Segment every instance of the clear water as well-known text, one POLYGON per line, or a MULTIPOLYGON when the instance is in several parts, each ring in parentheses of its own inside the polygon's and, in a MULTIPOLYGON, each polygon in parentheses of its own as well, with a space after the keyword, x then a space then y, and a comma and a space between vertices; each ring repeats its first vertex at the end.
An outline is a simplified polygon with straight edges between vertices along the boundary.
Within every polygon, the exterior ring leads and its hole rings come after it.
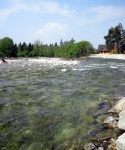
POLYGON ((88 61, 80 59, 80 64, 75 66, 65 67, 56 67, 48 66, 46 67, 39 64, 16 64, 9 64, 11 65, 3 64, 0 65, 0 149, 4 150, 75 150, 84 149, 84 144, 92 138, 94 137, 98 138, 110 135, 116 136, 114 130, 106 128, 101 124, 105 117, 105 113, 118 98, 125 96, 125 62, 120 60, 95 59, 91 59, 88 61))

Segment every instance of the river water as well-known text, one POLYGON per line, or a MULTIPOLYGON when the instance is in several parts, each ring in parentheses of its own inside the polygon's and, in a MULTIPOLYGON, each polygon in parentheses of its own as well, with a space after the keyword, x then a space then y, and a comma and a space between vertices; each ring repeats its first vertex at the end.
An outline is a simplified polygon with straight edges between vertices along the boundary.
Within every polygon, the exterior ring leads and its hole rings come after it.
POLYGON ((114 130, 104 127, 102 123, 106 116, 105 114, 116 101, 118 99, 125 96, 125 62, 121 60, 101 59, 90 58, 89 61, 81 59, 79 64, 74 66, 67 66, 63 67, 59 66, 55 67, 49 66, 43 66, 37 63, 20 65, 14 64, 1 64, 0 67, 0 149, 3 150, 70 150, 80 150, 84 149, 84 144, 94 138, 102 138, 111 135, 115 137, 117 133, 114 130))

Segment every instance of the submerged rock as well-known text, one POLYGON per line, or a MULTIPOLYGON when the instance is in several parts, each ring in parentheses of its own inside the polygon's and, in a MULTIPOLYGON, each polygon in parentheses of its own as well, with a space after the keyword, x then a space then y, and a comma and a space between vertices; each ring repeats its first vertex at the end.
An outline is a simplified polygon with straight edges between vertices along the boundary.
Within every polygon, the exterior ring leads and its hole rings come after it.
POLYGON ((116 141, 116 144, 117 150, 125 150, 125 133, 120 136, 119 137, 116 141))
POLYGON ((116 126, 117 128, 117 122, 112 116, 108 116, 104 121, 103 124, 107 126, 115 128, 116 126))
POLYGON ((119 113, 119 115, 118 128, 119 128, 123 130, 125 130, 125 110, 123 110, 123 111, 119 113))

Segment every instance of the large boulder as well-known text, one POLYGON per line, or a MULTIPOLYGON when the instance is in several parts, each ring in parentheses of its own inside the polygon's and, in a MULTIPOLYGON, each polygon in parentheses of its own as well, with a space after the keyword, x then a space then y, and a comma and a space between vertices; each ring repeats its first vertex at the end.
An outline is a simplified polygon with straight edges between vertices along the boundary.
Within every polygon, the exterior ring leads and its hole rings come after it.
POLYGON ((120 112, 119 115, 118 128, 123 129, 121 130, 125 130, 125 110, 124 110, 120 112))
POLYGON ((117 122, 112 116, 108 116, 104 121, 103 124, 109 127, 113 127, 113 128, 117 127, 117 122))
POLYGON ((121 137, 120 135, 116 141, 116 144, 117 150, 125 150, 125 133, 121 135, 121 137))
POLYGON ((107 112, 114 112, 119 113, 124 110, 125 110, 125 97, 124 97, 118 101, 114 107, 110 110, 107 112))

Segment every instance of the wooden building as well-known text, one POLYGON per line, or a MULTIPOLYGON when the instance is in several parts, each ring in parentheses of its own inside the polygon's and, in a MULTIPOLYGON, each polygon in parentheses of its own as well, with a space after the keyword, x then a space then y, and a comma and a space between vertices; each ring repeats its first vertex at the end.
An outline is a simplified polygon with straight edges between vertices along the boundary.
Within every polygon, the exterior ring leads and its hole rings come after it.
POLYGON ((98 53, 101 54, 110 54, 111 53, 110 49, 109 51, 106 45, 99 45, 98 48, 98 53))

